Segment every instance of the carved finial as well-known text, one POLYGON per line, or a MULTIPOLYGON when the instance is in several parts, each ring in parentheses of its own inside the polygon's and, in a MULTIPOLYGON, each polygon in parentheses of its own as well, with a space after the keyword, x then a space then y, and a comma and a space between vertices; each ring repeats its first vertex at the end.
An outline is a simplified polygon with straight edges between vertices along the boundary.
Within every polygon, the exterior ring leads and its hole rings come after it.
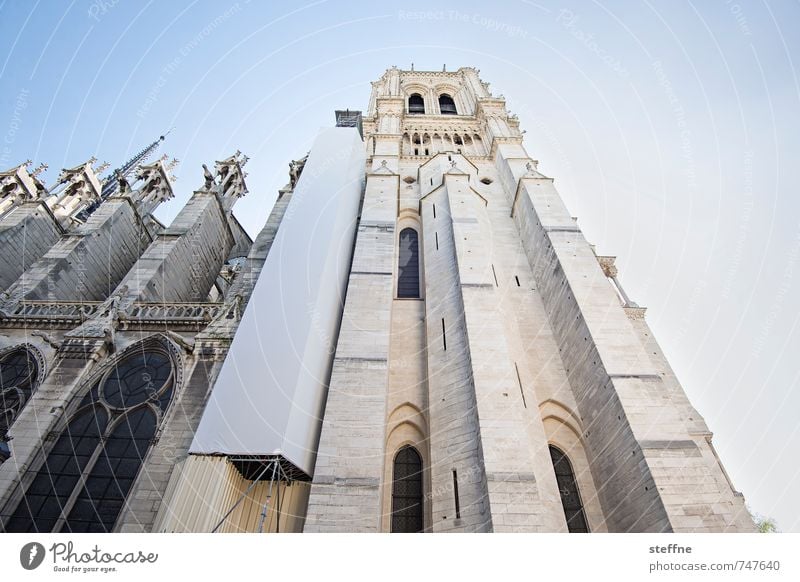
POLYGON ((165 153, 160 157, 158 161, 162 162, 166 162, 169 157, 168 154, 165 153))
POLYGON ((99 175, 100 174, 107 169, 110 165, 107 161, 102 162, 97 168, 94 168, 94 172, 99 175))
POLYGON ((42 163, 30 173, 30 176, 35 178, 36 177, 44 171, 48 169, 48 164, 44 163, 42 163))
POLYGON ((306 162, 308 158, 308 153, 307 155, 299 160, 294 160, 289 163, 289 175, 291 188, 295 187, 304 168, 306 162))
POLYGON ((414 64, 412 61, 411 65, 411 69, 409 70, 414 71, 414 64))
POLYGON ((131 191, 130 186, 124 174, 118 169, 114 173, 115 177, 117 180, 119 188, 119 192, 123 195, 131 191))
POLYGON ((32 164, 32 160, 28 159, 22 164, 22 165, 26 167, 26 168, 32 164))
POLYGON ((240 162, 240 166, 243 167, 247 164, 250 158, 249 156, 245 155, 243 155, 241 160, 240 162))
POLYGON ((213 187, 215 178, 208 168, 206 164, 201 164, 204 172, 204 176, 205 182, 204 186, 206 190, 210 190, 213 187))
POLYGON ((166 165, 165 163, 165 170, 168 172, 173 169, 179 164, 179 160, 178 159, 173 157, 166 165))
POLYGON ((94 156, 92 156, 88 161, 87 163, 91 166, 93 166, 96 161, 97 163, 97 158, 94 156))

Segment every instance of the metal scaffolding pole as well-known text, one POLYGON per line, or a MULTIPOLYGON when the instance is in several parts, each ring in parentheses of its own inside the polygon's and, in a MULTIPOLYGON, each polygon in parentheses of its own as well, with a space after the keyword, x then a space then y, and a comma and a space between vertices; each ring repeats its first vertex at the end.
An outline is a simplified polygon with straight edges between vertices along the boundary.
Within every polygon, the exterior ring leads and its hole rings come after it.
POLYGON ((211 533, 216 533, 219 528, 226 520, 230 515, 240 504, 246 497, 249 492, 256 484, 266 472, 270 465, 265 465, 264 469, 248 487, 245 491, 231 508, 222 518, 216 526, 212 529, 211 533))
POLYGON ((272 463, 273 463, 273 471, 270 483, 268 494, 263 506, 258 529, 258 533, 263 533, 263 527, 267 514, 269 503, 271 499, 277 469, 280 465, 279 459, 275 459, 272 463))

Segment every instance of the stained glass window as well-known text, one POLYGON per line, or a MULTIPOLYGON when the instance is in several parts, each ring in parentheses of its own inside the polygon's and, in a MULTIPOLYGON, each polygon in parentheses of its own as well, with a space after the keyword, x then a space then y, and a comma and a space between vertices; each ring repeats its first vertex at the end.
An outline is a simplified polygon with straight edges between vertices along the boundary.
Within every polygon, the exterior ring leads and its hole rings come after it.
POLYGON ((38 373, 38 366, 36 360, 26 348, 19 348, 5 355, 0 361, 0 438, 3 438, 36 388, 36 381, 38 373))
POLYGON ((148 342, 132 349, 107 371, 83 398, 16 509, 6 526, 8 532, 107 532, 112 530, 148 451, 159 421, 170 401, 173 391, 173 364, 167 351, 148 342))

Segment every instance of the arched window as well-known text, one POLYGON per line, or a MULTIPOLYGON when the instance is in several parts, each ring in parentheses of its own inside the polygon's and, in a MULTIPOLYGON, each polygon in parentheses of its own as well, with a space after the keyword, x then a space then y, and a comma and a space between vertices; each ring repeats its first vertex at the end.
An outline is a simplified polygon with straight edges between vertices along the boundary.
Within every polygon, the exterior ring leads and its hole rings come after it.
POLYGON ((424 100, 422 96, 416 93, 409 96, 408 105, 408 110, 409 114, 425 114, 425 109, 424 100))
POLYGON ((416 449, 410 446, 403 446, 395 456, 393 471, 392 496, 392 513, 391 532, 396 533, 409 533, 422 532, 424 528, 423 505, 423 489, 422 460, 416 449))
POLYGON ((112 530, 149 448, 159 423, 173 395, 175 373, 169 350, 155 342, 146 342, 127 350, 117 362, 107 370, 80 403, 5 527, 7 532, 108 532, 112 530))
POLYGON ((420 298, 419 272, 419 260, 418 237, 417 231, 411 228, 405 228, 400 232, 399 243, 397 298, 420 298))
POLYGON ((450 95, 442 93, 439 97, 439 106, 441 114, 457 115, 456 107, 453 99, 450 95))
POLYGON ((549 448, 567 524, 569 533, 588 533, 588 527, 582 503, 573 470, 570 461, 562 451, 551 445, 549 448))
POLYGON ((7 432, 35 390, 39 369, 36 359, 27 348, 21 347, 11 351, 0 359, 0 440, 5 440, 7 432))

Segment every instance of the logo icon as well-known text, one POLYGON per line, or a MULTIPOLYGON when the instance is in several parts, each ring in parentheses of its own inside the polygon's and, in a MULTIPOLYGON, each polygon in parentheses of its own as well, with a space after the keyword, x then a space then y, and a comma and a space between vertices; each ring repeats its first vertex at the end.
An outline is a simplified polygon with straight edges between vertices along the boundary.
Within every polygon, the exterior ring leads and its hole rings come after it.
POLYGON ((45 549, 43 545, 37 542, 30 542, 23 546, 20 552, 20 562, 23 568, 27 570, 33 570, 40 566, 45 557, 45 549))

